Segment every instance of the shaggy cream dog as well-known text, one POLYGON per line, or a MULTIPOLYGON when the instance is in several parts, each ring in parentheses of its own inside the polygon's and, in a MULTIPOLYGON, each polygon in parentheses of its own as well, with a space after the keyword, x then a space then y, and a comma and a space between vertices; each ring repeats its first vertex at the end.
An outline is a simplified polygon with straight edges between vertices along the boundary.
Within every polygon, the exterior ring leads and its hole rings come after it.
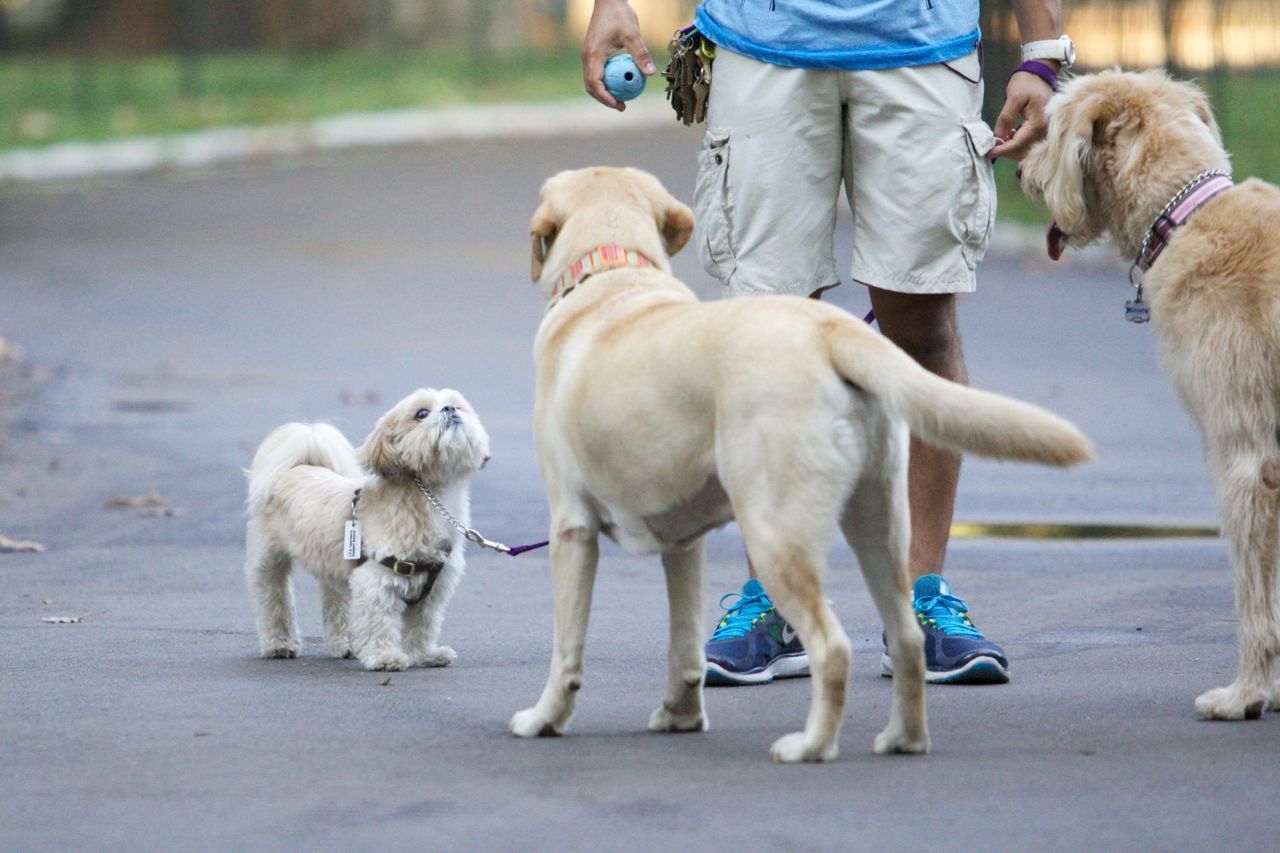
POLYGON ((702 303, 670 273, 669 255, 684 246, 692 230, 692 215, 653 176, 636 170, 596 168, 558 174, 545 183, 533 222, 533 276, 551 300, 535 341, 537 383, 534 422, 536 452, 550 502, 554 638, 549 678, 537 704, 514 715, 509 728, 521 737, 559 734, 570 720, 582 678, 582 655, 601 532, 632 552, 661 553, 671 610, 667 695, 648 720, 651 731, 698 731, 707 728, 703 699, 703 534, 736 518, 759 577, 808 650, 813 674, 811 709, 804 730, 776 740, 770 753, 778 762, 821 761, 836 757, 850 665, 850 642, 822 593, 828 537, 837 523, 857 555, 883 623, 895 674, 891 720, 874 742, 876 752, 924 752, 929 744, 925 715, 923 637, 910 608, 906 560, 909 532, 906 474, 909 430, 936 444, 997 457, 1066 465, 1089 458, 1089 444, 1073 427, 1041 409, 951 383, 932 375, 858 319, 831 305, 796 297, 760 297, 702 303))
POLYGON ((464 535, 427 501, 428 490, 466 527, 469 515, 468 480, 489 457, 489 439, 474 411, 458 391, 419 389, 399 402, 379 420, 358 453, 338 430, 326 424, 289 423, 271 432, 258 449, 249 472, 248 518, 245 571, 256 608, 260 647, 263 657, 296 658, 300 646, 290 574, 294 561, 304 564, 321 582, 326 643, 336 657, 357 657, 368 670, 401 670, 408 666, 446 666, 457 656, 452 648, 437 645, 445 607, 463 571, 464 535), (347 522, 358 521, 360 543, 351 539, 347 522))
POLYGON ((1082 245, 1108 235, 1126 257, 1136 258, 1134 276, 1148 266, 1142 288, 1157 337, 1162 364, 1201 431, 1206 459, 1218 492, 1225 534, 1235 567, 1240 669, 1234 684, 1200 694, 1194 706, 1203 717, 1234 720, 1257 717, 1278 696, 1270 671, 1280 643, 1280 601, 1275 592, 1280 511, 1280 304, 1280 189, 1253 178, 1233 187, 1225 176, 1229 161, 1206 100, 1196 88, 1157 71, 1138 73, 1110 71, 1074 79, 1050 102, 1048 138, 1030 151, 1020 167, 1023 186, 1030 195, 1043 197, 1056 220, 1049 233, 1049 251, 1055 258, 1066 245, 1082 245))

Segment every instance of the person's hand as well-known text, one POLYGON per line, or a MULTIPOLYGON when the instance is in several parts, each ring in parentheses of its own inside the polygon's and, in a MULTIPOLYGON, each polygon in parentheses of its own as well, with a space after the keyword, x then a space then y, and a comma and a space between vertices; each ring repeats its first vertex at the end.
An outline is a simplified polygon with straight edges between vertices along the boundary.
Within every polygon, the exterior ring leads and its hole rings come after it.
POLYGON ((603 84, 603 67, 608 54, 625 48, 631 55, 640 71, 650 77, 657 71, 640 35, 637 16, 626 0, 596 0, 590 22, 587 29, 581 53, 585 87, 587 92, 600 103, 620 111, 625 110, 625 104, 611 96, 603 84))
POLYGON ((1014 160, 1021 160, 1032 145, 1043 138, 1047 131, 1047 120, 1045 116, 1045 107, 1053 93, 1051 86, 1038 75, 1026 72, 1015 72, 1010 78, 1006 91, 1006 100, 993 129, 999 143, 988 153, 991 158, 1007 157, 1014 160), (1021 118, 1021 125, 1014 125, 1021 118))

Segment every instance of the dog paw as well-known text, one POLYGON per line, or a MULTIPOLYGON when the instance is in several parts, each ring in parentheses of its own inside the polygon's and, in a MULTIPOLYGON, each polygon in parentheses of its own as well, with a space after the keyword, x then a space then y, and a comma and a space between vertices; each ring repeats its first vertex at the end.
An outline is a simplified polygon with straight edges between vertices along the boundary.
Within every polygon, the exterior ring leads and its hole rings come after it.
POLYGON ((538 709, 534 707, 516 713, 512 718, 509 725, 510 732, 517 737, 526 738, 558 736, 562 734, 562 728, 555 725, 544 717, 538 709))
POLYGON ((1263 691, 1242 689, 1233 684, 1227 687, 1213 689, 1201 694, 1195 701, 1195 710, 1202 718, 1211 720, 1237 721, 1247 719, 1258 719, 1272 698, 1263 691))
POLYGON ((277 644, 264 647, 261 653, 261 657, 269 659, 293 659, 298 657, 300 653, 300 646, 293 644, 277 644))
POLYGON ((664 703, 651 714, 648 724, 649 731, 662 733, 683 732, 700 732, 707 731, 709 727, 706 716, 701 713, 688 713, 682 714, 670 711, 664 703))
POLYGON ((409 665, 408 657, 399 652, 383 652, 362 657, 361 662, 367 671, 402 671, 409 665))
POLYGON ((838 744, 833 741, 825 746, 811 741, 804 732, 795 732, 777 739, 770 748, 770 756, 773 761, 779 763, 823 762, 834 760, 838 754, 838 744))
POLYGON ((882 731, 875 739, 873 743, 873 752, 880 755, 891 754, 923 754, 928 752, 930 747, 930 741, 927 731, 916 734, 910 734, 901 728, 891 725, 882 731))
POLYGON ((456 651, 448 646, 438 646, 414 658, 414 666, 435 667, 444 667, 452 663, 457 657, 456 651))

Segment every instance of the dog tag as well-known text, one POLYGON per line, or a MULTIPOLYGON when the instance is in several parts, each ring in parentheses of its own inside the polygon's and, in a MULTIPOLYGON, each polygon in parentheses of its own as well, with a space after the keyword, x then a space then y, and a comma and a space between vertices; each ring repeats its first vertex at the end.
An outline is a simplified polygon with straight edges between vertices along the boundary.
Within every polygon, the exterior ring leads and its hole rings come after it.
POLYGON ((351 519, 346 521, 344 540, 344 559, 353 560, 360 559, 362 551, 362 539, 359 520, 351 519))
POLYGON ((1125 308, 1125 319, 1131 323, 1140 324, 1149 322, 1150 318, 1150 313, 1148 304, 1140 299, 1126 301, 1125 308))

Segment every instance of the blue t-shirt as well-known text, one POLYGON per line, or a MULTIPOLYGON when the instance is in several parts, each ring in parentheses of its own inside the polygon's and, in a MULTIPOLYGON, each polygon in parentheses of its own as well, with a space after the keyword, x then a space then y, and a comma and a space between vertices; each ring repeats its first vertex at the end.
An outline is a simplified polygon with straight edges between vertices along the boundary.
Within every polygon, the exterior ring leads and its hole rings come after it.
POLYGON ((702 0, 696 12, 695 25, 710 41, 738 53, 775 65, 856 70, 924 65, 952 60, 971 52, 979 42, 979 0, 702 0))

